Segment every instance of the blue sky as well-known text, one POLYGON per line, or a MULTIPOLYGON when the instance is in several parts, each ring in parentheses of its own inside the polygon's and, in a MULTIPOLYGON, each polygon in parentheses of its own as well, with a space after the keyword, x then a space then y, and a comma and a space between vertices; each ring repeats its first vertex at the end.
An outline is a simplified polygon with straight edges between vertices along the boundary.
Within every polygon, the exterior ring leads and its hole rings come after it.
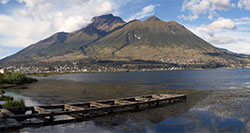
POLYGON ((0 0, 0 59, 15 53, 23 48, 28 46, 57 32, 72 32, 81 28, 89 24, 92 17, 95 16, 111 13, 118 16, 127 21, 135 19, 145 20, 148 17, 153 15, 165 21, 169 21, 174 20, 180 23, 196 34, 215 46, 228 49, 234 52, 241 53, 250 54, 250 0, 169 0, 0 0))

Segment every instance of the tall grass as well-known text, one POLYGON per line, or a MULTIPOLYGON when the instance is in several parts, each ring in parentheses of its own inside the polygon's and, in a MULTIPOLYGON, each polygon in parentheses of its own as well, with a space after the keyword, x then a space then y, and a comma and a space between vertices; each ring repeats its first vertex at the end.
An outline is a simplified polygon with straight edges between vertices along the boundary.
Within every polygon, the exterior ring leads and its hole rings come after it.
POLYGON ((0 74, 0 83, 13 84, 18 84, 31 83, 37 81, 36 79, 27 77, 26 75, 19 72, 15 72, 11 73, 8 73, 0 74))
POLYGON ((17 107, 25 107, 25 104, 23 99, 18 99, 20 100, 16 100, 12 101, 14 100, 9 100, 1 106, 4 108, 8 108, 17 107))

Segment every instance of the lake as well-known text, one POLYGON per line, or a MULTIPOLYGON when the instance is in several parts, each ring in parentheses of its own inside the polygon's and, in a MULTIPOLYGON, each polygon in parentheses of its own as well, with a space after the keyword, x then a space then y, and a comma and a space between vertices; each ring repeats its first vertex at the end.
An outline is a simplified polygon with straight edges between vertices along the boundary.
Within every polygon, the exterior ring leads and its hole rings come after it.
POLYGON ((27 105, 35 105, 72 102, 87 101, 139 95, 145 94, 162 93, 184 93, 189 96, 186 102, 176 104, 153 109, 136 112, 123 113, 95 118, 89 121, 52 126, 41 127, 37 128, 25 128, 24 130, 30 132, 93 132, 132 132, 136 131, 141 132, 162 132, 166 131, 171 132, 250 132, 250 69, 217 69, 213 70, 195 70, 173 71, 134 72, 112 73, 88 73, 76 74, 54 75, 46 77, 37 77, 39 82, 28 85, 28 89, 22 90, 17 94, 9 91, 7 95, 13 95, 17 98, 19 97, 24 98, 27 105))
POLYGON ((87 83, 100 83, 111 84, 126 85, 131 84, 129 85, 138 84, 148 85, 161 84, 168 84, 168 89, 181 89, 186 88, 203 89, 212 90, 223 89, 243 87, 250 87, 250 69, 217 69, 215 70, 196 70, 174 71, 167 71, 133 72, 107 73, 91 73, 77 74, 55 75, 44 78, 49 79, 65 79, 69 80, 82 82, 87 83))

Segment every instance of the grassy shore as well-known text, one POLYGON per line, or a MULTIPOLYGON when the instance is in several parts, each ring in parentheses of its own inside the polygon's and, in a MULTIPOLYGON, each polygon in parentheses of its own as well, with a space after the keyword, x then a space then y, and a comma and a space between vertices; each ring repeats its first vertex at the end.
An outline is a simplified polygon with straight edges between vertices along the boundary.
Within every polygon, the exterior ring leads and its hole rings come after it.
POLYGON ((22 86, 23 84, 35 82, 38 80, 33 78, 28 77, 24 74, 17 72, 13 72, 15 73, 8 73, 0 74, 0 101, 4 101, 4 102, 1 106, 0 104, 0 108, 3 107, 3 108, 18 107, 24 107, 25 105, 24 100, 22 99, 16 100, 15 101, 13 97, 7 96, 4 95, 5 91, 4 89, 14 88, 15 89, 24 89, 27 87, 22 86))
POLYGON ((0 84, 4 85, 9 84, 9 85, 12 84, 23 85, 21 84, 36 82, 37 80, 33 78, 27 77, 25 74, 17 72, 10 73, 8 72, 9 73, 0 74, 0 84))

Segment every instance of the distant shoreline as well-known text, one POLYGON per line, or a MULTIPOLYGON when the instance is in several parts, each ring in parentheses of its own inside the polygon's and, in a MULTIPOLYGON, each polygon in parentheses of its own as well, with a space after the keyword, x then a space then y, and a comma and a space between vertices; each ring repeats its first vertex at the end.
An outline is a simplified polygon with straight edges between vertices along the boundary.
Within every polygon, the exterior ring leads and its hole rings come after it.
POLYGON ((95 70, 83 72, 50 72, 46 73, 48 72, 36 73, 26 73, 26 75, 33 76, 44 77, 52 75, 57 75, 72 74, 77 74, 92 73, 116 73, 123 72, 121 73, 126 72, 151 72, 160 71, 158 72, 163 71, 179 71, 194 70, 214 70, 218 69, 219 70, 224 69, 228 70, 226 69, 250 69, 250 68, 237 68, 229 67, 231 68, 226 67, 228 68, 203 68, 187 69, 183 69, 167 70, 137 70, 121 71, 95 71, 95 70))

